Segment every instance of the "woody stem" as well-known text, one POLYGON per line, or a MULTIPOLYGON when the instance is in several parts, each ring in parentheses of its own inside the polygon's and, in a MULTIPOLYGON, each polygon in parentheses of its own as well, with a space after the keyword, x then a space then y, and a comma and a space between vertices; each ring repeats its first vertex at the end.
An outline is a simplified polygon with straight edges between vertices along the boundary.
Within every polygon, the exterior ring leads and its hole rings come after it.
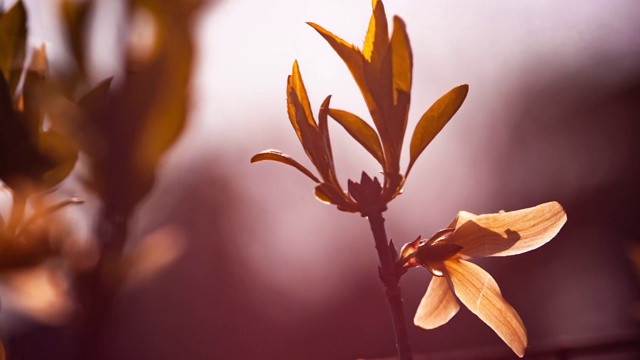
POLYGON ((400 275, 395 267, 396 257, 395 249, 392 251, 386 233, 382 212, 374 212, 367 215, 373 236, 380 263, 379 272, 380 278, 385 288, 385 292, 389 306, 393 323, 396 340, 397 349, 400 360, 409 360, 413 359, 408 334, 401 293, 401 289, 398 285, 400 275))

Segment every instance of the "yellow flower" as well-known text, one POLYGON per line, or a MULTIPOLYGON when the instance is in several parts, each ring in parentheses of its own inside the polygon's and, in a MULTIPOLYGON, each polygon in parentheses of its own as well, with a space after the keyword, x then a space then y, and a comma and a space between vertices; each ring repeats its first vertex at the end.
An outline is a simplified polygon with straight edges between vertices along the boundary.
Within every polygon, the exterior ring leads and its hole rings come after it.
POLYGON ((337 205, 339 209, 354 212, 361 211, 354 199, 342 190, 336 178, 326 119, 328 114, 336 121, 382 165, 384 180, 379 197, 383 206, 401 193, 405 178, 420 154, 459 109, 467 94, 468 86, 464 84, 453 89, 438 100, 426 111, 416 126, 410 145, 410 162, 404 175, 400 170, 400 157, 409 111, 413 61, 411 48, 404 22, 398 17, 394 17, 394 30, 390 38, 384 7, 381 1, 374 0, 372 14, 363 49, 359 49, 313 23, 308 23, 324 37, 347 65, 360 89, 369 111, 376 130, 359 117, 346 111, 329 108, 329 97, 325 101, 320 110, 318 125, 313 118, 305 89, 296 62, 287 84, 287 97, 289 118, 308 156, 320 174, 321 181, 307 169, 290 157, 276 150, 268 150, 254 156, 251 161, 273 160, 295 167, 318 184, 315 193, 321 201, 337 205))
POLYGON ((521 358, 527 345, 526 330, 517 312, 505 301, 495 280, 483 269, 467 260, 474 258, 515 255, 535 249, 550 241, 559 231, 566 221, 566 215, 561 205, 556 202, 550 202, 530 208, 509 212, 502 212, 494 214, 476 215, 466 212, 460 212, 447 228, 438 232, 428 240, 419 238, 403 247, 398 265, 401 272, 416 266, 424 266, 432 272, 433 277, 415 315, 414 322, 417 326, 427 329, 432 329, 447 323, 459 310, 458 299, 468 308, 496 332, 500 337, 521 358))

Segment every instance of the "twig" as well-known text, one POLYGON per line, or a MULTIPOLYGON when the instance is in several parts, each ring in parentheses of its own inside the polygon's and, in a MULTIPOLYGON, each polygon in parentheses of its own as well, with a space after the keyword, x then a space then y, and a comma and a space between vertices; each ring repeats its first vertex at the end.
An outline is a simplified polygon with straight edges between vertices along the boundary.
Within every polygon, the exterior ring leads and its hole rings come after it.
POLYGON ((367 216, 375 241, 375 245, 378 255, 380 263, 379 272, 380 278, 385 288, 385 292, 390 309, 396 340, 396 344, 400 360, 409 360, 413 359, 411 348, 408 335, 401 293, 401 289, 398 285, 400 276, 396 270, 395 263, 397 255, 393 243, 388 242, 384 225, 385 220, 381 212, 368 214, 367 216))

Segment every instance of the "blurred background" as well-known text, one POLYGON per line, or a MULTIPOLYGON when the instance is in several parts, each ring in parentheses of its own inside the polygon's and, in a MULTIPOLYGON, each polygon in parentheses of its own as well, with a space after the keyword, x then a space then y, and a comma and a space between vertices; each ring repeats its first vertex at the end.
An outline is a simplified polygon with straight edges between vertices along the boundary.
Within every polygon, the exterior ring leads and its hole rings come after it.
MULTIPOLYGON (((293 62, 297 58, 314 110, 328 94, 332 94, 332 106, 368 118, 365 104, 344 63, 305 21, 314 22, 361 47, 371 12, 371 1, 223 0, 207 4, 193 26, 198 43, 188 128, 164 160, 154 190, 138 208, 132 223, 131 242, 166 224, 181 229, 187 239, 185 252, 174 264, 152 280, 120 295, 106 331, 111 359, 337 359, 382 358, 394 355, 394 340, 385 297, 377 276, 377 257, 366 220, 314 201, 312 182, 292 169, 273 163, 249 164, 252 154, 274 147, 309 165, 286 116, 285 83, 293 62)), ((461 210, 480 213, 514 210, 554 200, 563 204, 569 220, 556 239, 539 250, 515 257, 477 261, 499 282, 505 298, 518 310, 529 332, 529 358, 554 358, 548 351, 562 350, 573 359, 640 359, 640 271, 632 263, 633 246, 640 246, 640 38, 640 4, 635 0, 542 2, 386 0, 387 15, 399 15, 406 23, 414 54, 413 93, 407 139, 421 114, 441 95, 461 83, 471 87, 465 104, 418 160, 405 186, 405 193, 392 202, 386 215, 388 236, 399 246, 421 234, 427 237, 444 226, 461 210)), ((440 359, 516 358, 490 328, 464 308, 446 326, 429 332, 409 326, 414 352, 440 359)), ((0 324, 7 347, 19 359, 67 359, 69 343, 64 328, 39 324, 3 308, 0 324)), ((24 0, 30 15, 30 41, 34 46, 45 40, 53 64, 64 59, 54 1, 24 0)), ((363 171, 376 175, 378 165, 334 122, 330 126, 339 177, 344 185, 363 171)), ((412 270, 401 281, 409 323, 431 277, 427 271, 412 270)), ((96 82, 116 71, 106 34, 94 58, 96 82)), ((96 17, 96 25, 108 34, 114 30, 109 1, 102 1, 105 17, 96 17)), ((83 211, 74 214, 81 229, 83 211)))

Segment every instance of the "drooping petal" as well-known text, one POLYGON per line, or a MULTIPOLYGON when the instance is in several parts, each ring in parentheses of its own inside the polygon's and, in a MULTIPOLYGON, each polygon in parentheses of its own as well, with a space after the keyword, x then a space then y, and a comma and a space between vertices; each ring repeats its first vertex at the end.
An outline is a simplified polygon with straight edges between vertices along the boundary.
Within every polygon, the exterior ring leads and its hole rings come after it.
POLYGON ((316 183, 320 183, 320 180, 316 177, 307 169, 295 160, 289 156, 277 150, 267 150, 253 156, 251 159, 251 163, 268 160, 279 162, 293 167, 297 169, 301 172, 307 176, 316 183))
POLYGON ((414 324, 424 329, 433 329, 445 324, 457 313, 460 307, 459 304, 450 288, 446 278, 434 276, 431 280, 430 284, 417 309, 414 319, 414 324))
POLYGON ((466 219, 465 223, 459 221, 458 227, 445 241, 450 244, 457 244, 464 248, 458 253, 465 257, 508 256, 523 253, 538 248, 552 239, 559 231, 566 221, 567 217, 561 205, 556 202, 549 202, 534 207, 515 211, 481 215, 474 215, 470 213, 464 213, 458 218, 466 219))
POLYGON ((521 319, 515 310, 503 298, 498 285, 491 275, 475 264, 463 260, 453 259, 445 262, 446 272, 456 296, 469 310, 475 314, 498 334, 501 339, 520 357, 524 356, 524 351, 527 345, 527 339, 526 330, 521 319))
POLYGON ((410 162, 405 176, 407 176, 418 157, 426 147, 442 129, 458 110, 467 96, 468 90, 468 85, 460 85, 444 95, 433 104, 423 115, 416 126, 412 138, 410 146, 410 162))
POLYGON ((384 157, 380 141, 377 134, 373 128, 358 116, 346 111, 334 109, 329 109, 329 115, 336 121, 382 165, 384 165, 384 157))

